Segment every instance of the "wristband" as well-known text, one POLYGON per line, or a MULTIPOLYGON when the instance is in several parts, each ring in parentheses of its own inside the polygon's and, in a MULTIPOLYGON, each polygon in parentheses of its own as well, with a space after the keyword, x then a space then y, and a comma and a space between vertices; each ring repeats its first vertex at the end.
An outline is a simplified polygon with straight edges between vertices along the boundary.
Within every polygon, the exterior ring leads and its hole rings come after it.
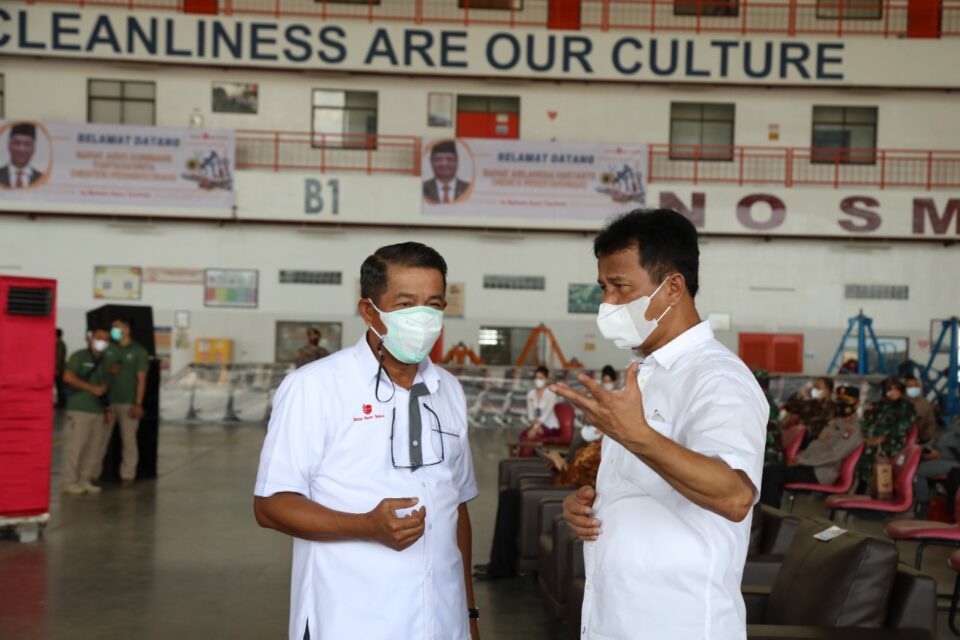
POLYGON ((474 620, 479 620, 480 616, 480 612, 479 608, 468 608, 469 619, 474 620))

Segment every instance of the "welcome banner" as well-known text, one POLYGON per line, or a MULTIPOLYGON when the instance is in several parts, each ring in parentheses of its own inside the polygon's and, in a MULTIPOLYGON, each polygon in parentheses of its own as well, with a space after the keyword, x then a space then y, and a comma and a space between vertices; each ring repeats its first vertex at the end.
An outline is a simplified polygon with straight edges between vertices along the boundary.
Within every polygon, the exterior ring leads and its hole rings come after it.
POLYGON ((480 139, 437 139, 424 143, 423 151, 422 213, 426 215, 441 215, 553 219, 603 220, 616 213, 646 206, 648 157, 646 145, 586 144, 480 139))
POLYGON ((48 123, 31 120, 0 120, 0 200, 25 203, 62 202, 89 204, 230 209, 235 203, 234 180, 235 142, 233 132, 222 130, 195 130, 117 125, 48 123))

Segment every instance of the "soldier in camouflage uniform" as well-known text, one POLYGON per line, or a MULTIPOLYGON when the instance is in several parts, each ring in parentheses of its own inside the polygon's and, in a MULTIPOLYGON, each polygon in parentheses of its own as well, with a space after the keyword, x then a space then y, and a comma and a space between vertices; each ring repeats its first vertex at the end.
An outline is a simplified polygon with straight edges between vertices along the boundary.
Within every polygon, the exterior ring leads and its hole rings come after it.
POLYGON ((885 392, 883 399, 867 412, 863 420, 863 433, 866 447, 858 467, 861 489, 870 485, 875 461, 878 456, 892 458, 903 449, 907 434, 916 417, 913 405, 906 399, 904 383, 896 379, 888 379, 884 385, 885 392))
POLYGON ((779 410, 769 391, 769 374, 766 370, 757 369, 754 374, 769 403, 770 411, 767 426, 767 432, 764 459, 764 467, 782 465, 784 461, 784 453, 782 443, 782 435, 779 418, 779 410))
POLYGON ((815 379, 813 386, 805 389, 788 400, 783 406, 788 415, 784 422, 783 427, 801 424, 805 427, 804 446, 817 439, 821 431, 833 418, 843 415, 843 408, 838 406, 833 397, 834 384, 832 379, 825 377, 815 379))

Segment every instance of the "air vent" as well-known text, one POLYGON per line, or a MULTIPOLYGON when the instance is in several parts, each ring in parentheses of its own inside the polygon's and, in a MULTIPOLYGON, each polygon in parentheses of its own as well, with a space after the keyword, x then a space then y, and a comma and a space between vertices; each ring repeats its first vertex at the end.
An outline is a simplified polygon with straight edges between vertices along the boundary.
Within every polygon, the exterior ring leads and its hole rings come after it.
POLYGON ((483 287, 487 289, 529 290, 545 290, 545 276, 521 276, 499 275, 484 275, 483 287))
POLYGON ((279 274, 279 282, 282 284, 305 284, 328 285, 340 285, 342 281, 342 272, 336 271, 317 271, 295 270, 281 270, 279 274))
POLYGON ((52 289, 48 288, 16 287, 10 287, 8 291, 7 310, 8 315, 29 316, 50 316, 52 311, 52 289))
POLYGON ((907 300, 909 296, 909 286, 905 285, 877 285, 847 284, 845 287, 845 298, 850 299, 873 299, 896 300, 907 300))

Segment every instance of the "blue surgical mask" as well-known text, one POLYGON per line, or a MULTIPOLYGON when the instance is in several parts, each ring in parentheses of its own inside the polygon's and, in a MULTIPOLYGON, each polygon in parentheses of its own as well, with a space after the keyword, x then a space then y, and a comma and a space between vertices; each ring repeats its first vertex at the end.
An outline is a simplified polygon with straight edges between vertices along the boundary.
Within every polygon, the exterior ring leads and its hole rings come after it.
POLYGON ((921 396, 921 387, 908 387, 906 390, 906 395, 911 398, 915 399, 921 396))
POLYGON ((118 342, 122 340, 123 336, 123 333, 121 329, 117 327, 113 327, 110 331, 110 335, 113 340, 118 342))
POLYGON ((442 332, 443 312, 435 308, 424 306, 402 309, 390 312, 383 312, 370 300, 387 329, 387 335, 380 335, 371 325, 371 329, 382 340, 385 348, 399 361, 409 364, 419 363, 426 358, 442 332))

